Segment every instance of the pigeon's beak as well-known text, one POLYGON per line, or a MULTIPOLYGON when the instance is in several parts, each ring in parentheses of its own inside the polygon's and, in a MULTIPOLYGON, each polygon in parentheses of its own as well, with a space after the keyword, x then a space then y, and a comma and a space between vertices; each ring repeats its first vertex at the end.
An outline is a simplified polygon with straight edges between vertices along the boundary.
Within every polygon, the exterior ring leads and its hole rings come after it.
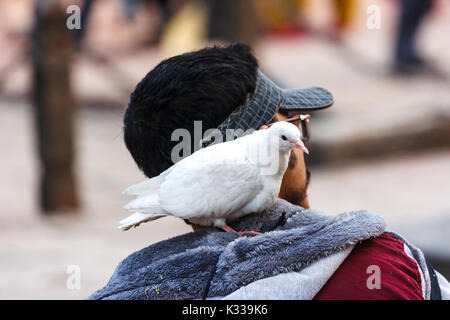
POLYGON ((301 140, 297 140, 297 141, 293 143, 295 148, 296 148, 301 150, 307 154, 309 154, 309 152, 307 148, 306 148, 304 144, 301 140))

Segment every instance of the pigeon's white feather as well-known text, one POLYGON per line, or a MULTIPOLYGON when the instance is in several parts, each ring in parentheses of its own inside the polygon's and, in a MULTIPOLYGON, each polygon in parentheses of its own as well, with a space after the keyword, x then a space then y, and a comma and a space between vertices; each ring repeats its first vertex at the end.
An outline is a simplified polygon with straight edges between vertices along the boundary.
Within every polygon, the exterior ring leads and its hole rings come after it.
POLYGON ((169 173, 172 168, 169 168, 158 176, 155 177, 133 185, 125 189, 122 193, 128 195, 139 195, 143 193, 147 193, 150 191, 154 190, 158 190, 158 189, 160 185, 164 180, 165 176, 169 173))
POLYGON ((189 164, 189 170, 185 170, 184 166, 180 166, 173 170, 161 186, 159 193, 159 197, 161 206, 166 211, 178 217, 185 219, 196 217, 214 217, 221 218, 229 215, 241 209, 263 189, 263 182, 259 174, 259 170, 256 166, 249 163, 235 163, 227 162, 218 164, 211 162, 212 163, 189 164), (236 188, 236 184, 247 185, 247 188, 236 188))
MULTIPOLYGON (((124 208, 135 213, 120 222, 119 229, 126 230, 141 223, 169 215, 191 220, 198 224, 223 226, 227 218, 232 219, 254 212, 262 211, 273 203, 279 191, 283 174, 286 169, 290 152, 290 148, 280 153, 279 169, 275 174, 269 175, 261 174, 261 167, 255 159, 251 146, 266 145, 268 141, 272 141, 271 129, 256 132, 233 141, 214 145, 200 150, 180 161, 158 176, 127 188, 123 193, 137 195, 136 199, 127 204, 124 208)), ((299 138, 298 128, 291 124, 283 124, 294 137, 299 138)))
POLYGON ((120 221, 119 224, 118 229, 125 231, 133 227, 138 227, 141 223, 151 221, 166 216, 165 214, 159 214, 143 213, 137 212, 120 221))
POLYGON ((130 211, 142 211, 142 209, 149 209, 153 211, 161 211, 161 209, 159 201, 158 193, 144 193, 134 200, 130 202, 124 206, 124 209, 130 211))

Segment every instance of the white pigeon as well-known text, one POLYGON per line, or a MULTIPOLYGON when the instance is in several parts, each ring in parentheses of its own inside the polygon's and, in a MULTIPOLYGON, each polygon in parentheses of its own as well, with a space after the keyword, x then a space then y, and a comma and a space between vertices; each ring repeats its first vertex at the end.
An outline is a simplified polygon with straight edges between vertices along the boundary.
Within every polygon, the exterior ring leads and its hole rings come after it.
POLYGON ((229 231, 236 232, 226 225, 227 220, 231 221, 248 214, 260 212, 269 207, 273 204, 279 192, 283 175, 287 168, 291 149, 297 148, 309 153, 301 140, 299 129, 291 123, 279 121, 272 125, 269 129, 256 131, 249 135, 201 149, 178 162, 158 176, 152 178, 131 186, 124 190, 124 194, 137 195, 136 199, 128 203, 124 208, 134 213, 120 222, 118 228, 122 230, 127 230, 142 223, 166 216, 173 216, 188 220, 194 224, 219 227, 229 231))

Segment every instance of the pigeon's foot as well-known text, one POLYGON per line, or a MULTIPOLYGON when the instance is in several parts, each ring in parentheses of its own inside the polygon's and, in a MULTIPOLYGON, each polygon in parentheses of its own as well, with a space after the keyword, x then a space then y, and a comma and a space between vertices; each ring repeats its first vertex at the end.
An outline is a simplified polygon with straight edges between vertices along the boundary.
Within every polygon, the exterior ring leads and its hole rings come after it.
POLYGON ((237 231, 227 225, 223 225, 225 226, 220 227, 224 230, 228 232, 231 232, 236 234, 240 237, 241 237, 247 234, 255 235, 261 235, 261 233, 254 231, 237 231))

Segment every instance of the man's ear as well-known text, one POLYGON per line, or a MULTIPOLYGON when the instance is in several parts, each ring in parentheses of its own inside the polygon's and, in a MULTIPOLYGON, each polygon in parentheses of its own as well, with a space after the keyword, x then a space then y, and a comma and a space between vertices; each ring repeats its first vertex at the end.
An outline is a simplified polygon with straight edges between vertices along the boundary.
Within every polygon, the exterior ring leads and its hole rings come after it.
MULTIPOLYGON (((279 115, 281 114, 277 113, 276 113, 272 121, 273 122, 275 122, 280 121, 280 117, 279 115)), ((263 126, 260 126, 258 130, 262 130, 270 128, 266 125, 261 125, 263 126)))

